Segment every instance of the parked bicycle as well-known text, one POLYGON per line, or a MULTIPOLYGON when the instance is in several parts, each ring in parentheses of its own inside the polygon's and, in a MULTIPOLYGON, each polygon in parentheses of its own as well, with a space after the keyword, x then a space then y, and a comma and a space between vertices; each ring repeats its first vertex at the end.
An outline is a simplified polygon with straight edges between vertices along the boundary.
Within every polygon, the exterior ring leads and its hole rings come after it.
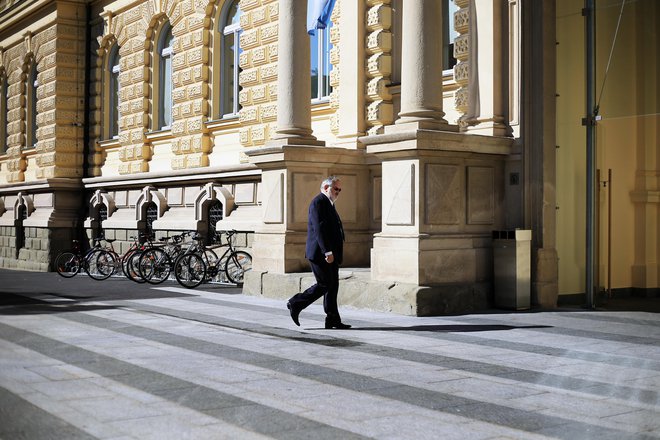
POLYGON ((189 288, 193 288, 211 280, 223 272, 228 281, 238 285, 242 285, 245 273, 252 269, 252 258, 250 254, 244 251, 235 249, 233 240, 238 231, 233 230, 218 234, 215 237, 221 245, 213 247, 208 247, 203 244, 203 237, 197 233, 193 238, 193 242, 189 248, 178 257, 174 264, 175 277, 182 286, 189 288), (217 257, 214 249, 218 249, 227 247, 221 257, 217 257), (222 235, 226 235, 226 243, 221 243, 222 235))
POLYGON ((100 245, 106 238, 101 237, 93 239, 93 247, 83 253, 79 240, 73 240, 71 250, 62 252, 55 258, 55 269, 58 274, 66 278, 70 278, 76 275, 82 270, 93 279, 97 280, 101 280, 105 279, 109 276, 106 272, 104 258, 100 256, 106 250, 100 245))
POLYGON ((151 284, 159 284, 168 279, 174 266, 174 262, 183 251, 182 244, 185 238, 191 232, 184 232, 184 233, 160 239, 161 243, 147 248, 140 253, 137 265, 141 278, 151 284))
POLYGON ((150 242, 151 236, 145 233, 140 233, 139 235, 130 237, 133 241, 125 253, 121 255, 117 253, 114 249, 113 243, 116 239, 106 239, 102 237, 99 239, 107 243, 106 247, 95 250, 95 254, 91 255, 89 261, 95 265, 98 273, 103 276, 96 279, 106 279, 118 272, 119 267, 128 279, 138 283, 143 283, 145 282, 139 274, 138 264, 139 253, 145 248, 145 244, 150 242))

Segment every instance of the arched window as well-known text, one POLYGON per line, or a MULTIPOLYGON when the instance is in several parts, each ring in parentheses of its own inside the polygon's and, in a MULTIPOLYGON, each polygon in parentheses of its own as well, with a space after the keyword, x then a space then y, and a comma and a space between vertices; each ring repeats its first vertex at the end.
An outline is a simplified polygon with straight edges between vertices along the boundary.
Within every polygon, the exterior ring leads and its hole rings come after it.
POLYGON ((172 44, 173 38, 171 25, 167 21, 163 26, 159 34, 157 45, 156 64, 158 71, 153 73, 157 83, 157 101, 154 107, 157 113, 154 117, 156 124, 156 129, 162 130, 169 129, 171 125, 172 119, 172 54, 173 56, 172 44))
POLYGON ((7 134, 8 111, 8 80, 4 70, 0 72, 0 154, 5 154, 7 147, 7 140, 8 132, 7 134))
POLYGON ((37 91, 38 87, 37 76, 37 64, 33 59, 28 72, 26 88, 27 107, 26 124, 27 122, 26 133, 26 148, 32 148, 36 147, 37 139, 37 91))
POLYGON ((105 90, 107 98, 103 101, 107 104, 107 126, 105 134, 106 138, 117 138, 119 134, 120 102, 120 86, 119 82, 120 66, 119 46, 115 43, 112 47, 109 53, 106 68, 106 82, 107 86, 105 90))
POLYGON ((240 46, 240 35, 242 31, 240 24, 241 11, 239 5, 239 0, 232 0, 221 11, 218 29, 220 41, 220 56, 218 62, 218 72, 214 79, 220 86, 214 96, 214 100, 218 103, 217 107, 216 116, 220 118, 236 117, 240 109, 239 98, 239 76, 240 72, 239 61, 242 50, 240 46))
POLYGON ((334 23, 331 20, 325 29, 318 29, 315 33, 315 35, 310 37, 311 69, 311 94, 312 102, 319 101, 327 101, 332 90, 330 83, 330 72, 331 68, 330 57, 330 51, 333 46, 330 40, 330 30, 334 23))

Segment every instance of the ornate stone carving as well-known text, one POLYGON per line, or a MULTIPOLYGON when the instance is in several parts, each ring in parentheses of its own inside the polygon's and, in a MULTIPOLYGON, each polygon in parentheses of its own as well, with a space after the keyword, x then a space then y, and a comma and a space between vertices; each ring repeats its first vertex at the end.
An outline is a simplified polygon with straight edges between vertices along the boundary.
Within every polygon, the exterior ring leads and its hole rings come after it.
POLYGON ((368 8, 365 18, 368 32, 366 42, 366 51, 369 56, 366 64, 368 78, 366 87, 367 97, 367 104, 366 119, 368 126, 367 130, 370 135, 381 133, 384 125, 393 123, 393 109, 392 98, 385 85, 390 83, 390 77, 392 70, 392 60, 390 55, 392 48, 392 35, 389 31, 392 24, 392 10, 388 1, 373 1, 367 1, 368 8))
POLYGON ((458 121, 459 126, 462 131, 465 131, 467 127, 465 120, 465 116, 468 111, 468 107, 469 91, 468 87, 469 77, 469 65, 468 61, 469 51, 469 31, 470 19, 469 0, 455 0, 456 5, 460 8, 454 14, 454 23, 456 31, 461 35, 454 40, 454 57, 459 61, 454 67, 454 79, 461 87, 456 91, 454 96, 455 106, 461 115, 458 121))

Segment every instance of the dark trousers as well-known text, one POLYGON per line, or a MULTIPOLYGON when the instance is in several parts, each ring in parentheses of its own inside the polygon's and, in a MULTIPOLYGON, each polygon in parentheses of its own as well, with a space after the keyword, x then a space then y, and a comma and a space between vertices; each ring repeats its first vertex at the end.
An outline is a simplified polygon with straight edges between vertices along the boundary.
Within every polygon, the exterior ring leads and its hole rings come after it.
POLYGON ((305 308, 321 297, 324 296, 324 310, 327 316, 326 321, 333 323, 342 322, 338 311, 337 298, 339 283, 339 265, 335 262, 328 264, 327 262, 319 263, 309 261, 317 283, 304 291, 295 295, 289 300, 292 305, 301 310, 305 308))

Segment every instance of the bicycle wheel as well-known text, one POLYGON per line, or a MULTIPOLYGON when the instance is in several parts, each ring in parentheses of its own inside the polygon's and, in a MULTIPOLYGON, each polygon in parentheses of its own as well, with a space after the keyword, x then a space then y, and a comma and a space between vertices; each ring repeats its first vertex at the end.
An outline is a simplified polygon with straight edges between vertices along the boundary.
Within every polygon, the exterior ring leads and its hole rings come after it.
POLYGON ((134 249, 129 249, 122 257, 122 271, 125 276, 130 279, 129 270, 129 266, 128 264, 131 257, 131 256, 135 254, 138 250, 137 248, 132 248, 134 249))
POLYGON ((114 273, 116 259, 113 254, 103 249, 97 249, 90 252, 85 258, 86 262, 84 267, 86 272, 92 279, 99 280, 104 280, 110 277, 114 273))
POLYGON ((202 257, 196 254, 185 254, 178 258, 175 263, 175 277, 181 285, 187 288, 193 288, 198 286, 205 280, 206 272, 206 265, 202 257))
POLYGON ((71 252, 62 252, 57 256, 54 264, 56 270, 58 274, 66 278, 70 278, 76 275, 81 269, 81 261, 80 256, 71 252))
POLYGON ((137 250, 129 256, 127 261, 126 266, 125 272, 128 279, 135 282, 140 284, 145 282, 145 279, 141 275, 139 271, 139 260, 144 251, 137 250))
POLYGON ((138 265, 141 277, 151 284, 159 284, 166 280, 170 276, 172 266, 170 258, 165 251, 159 248, 155 248, 144 251, 140 257, 138 265))
POLYGON ((229 281, 238 285, 242 285, 244 280, 245 271, 246 272, 252 269, 252 257, 247 252, 241 251, 235 251, 230 255, 225 264, 225 271, 229 281))

